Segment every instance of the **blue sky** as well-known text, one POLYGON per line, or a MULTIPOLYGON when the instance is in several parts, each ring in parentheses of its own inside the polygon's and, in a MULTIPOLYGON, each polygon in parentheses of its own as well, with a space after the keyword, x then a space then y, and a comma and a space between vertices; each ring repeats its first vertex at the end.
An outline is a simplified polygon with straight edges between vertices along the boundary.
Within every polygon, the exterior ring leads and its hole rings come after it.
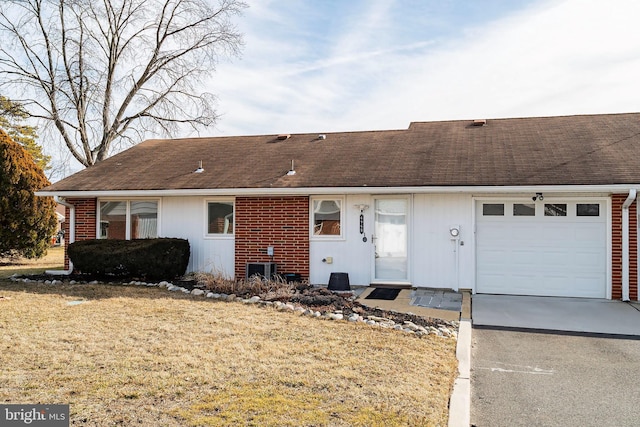
POLYGON ((640 12, 640 2, 633 0, 558 0, 554 1, 496 0, 472 1, 438 0, 249 0, 250 7, 237 22, 247 42, 241 59, 221 62, 205 89, 218 95, 220 119, 215 129, 200 135, 236 135, 340 131, 374 129, 404 129, 413 121, 584 114, 640 111, 640 26, 636 23, 640 12))

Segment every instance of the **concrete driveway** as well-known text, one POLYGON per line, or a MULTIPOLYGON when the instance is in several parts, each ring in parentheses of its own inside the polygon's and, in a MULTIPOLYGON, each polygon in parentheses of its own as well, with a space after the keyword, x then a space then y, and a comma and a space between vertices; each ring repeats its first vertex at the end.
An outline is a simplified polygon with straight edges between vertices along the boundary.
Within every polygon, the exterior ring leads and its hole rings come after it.
POLYGON ((472 299, 472 315, 474 327, 515 328, 587 333, 640 336, 640 304, 600 299, 544 297, 493 295, 483 295, 475 294, 472 299))
POLYGON ((640 412, 640 306, 602 300, 475 295, 472 300, 473 334, 471 384, 471 424, 477 426, 634 426, 639 424, 640 412))

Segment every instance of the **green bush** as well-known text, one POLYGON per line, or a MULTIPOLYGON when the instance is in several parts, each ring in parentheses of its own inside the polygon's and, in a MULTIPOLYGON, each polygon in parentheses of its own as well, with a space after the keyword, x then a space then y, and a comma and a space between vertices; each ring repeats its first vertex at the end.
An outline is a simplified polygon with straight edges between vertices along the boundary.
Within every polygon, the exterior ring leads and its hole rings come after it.
POLYGON ((52 197, 37 197, 34 192, 48 186, 49 182, 41 168, 35 163, 33 157, 18 143, 13 140, 0 128, 0 257, 15 257, 38 258, 45 254, 51 243, 51 238, 55 232, 57 221, 55 211, 55 203, 52 197))
POLYGON ((103 239, 78 241, 70 244, 68 250, 69 257, 74 266, 74 270, 82 274, 123 278, 137 278, 151 280, 163 279, 170 280, 183 275, 186 270, 190 255, 190 248, 188 240, 175 238, 159 238, 157 239, 118 240, 103 239))

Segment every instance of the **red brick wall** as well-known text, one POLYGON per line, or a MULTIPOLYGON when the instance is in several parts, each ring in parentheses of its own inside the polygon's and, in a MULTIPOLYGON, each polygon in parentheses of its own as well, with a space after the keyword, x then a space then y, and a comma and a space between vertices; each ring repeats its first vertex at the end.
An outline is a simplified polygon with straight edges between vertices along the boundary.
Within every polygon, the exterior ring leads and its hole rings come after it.
POLYGON ((242 280, 245 276, 246 262, 268 262, 272 260, 266 253, 266 249, 269 245, 274 247, 274 254, 273 261, 277 263, 277 269, 279 273, 298 273, 304 278, 309 278, 309 197, 237 197, 235 203, 235 277, 242 280))
MULTIPOLYGON (((627 194, 616 194, 612 196, 612 299, 622 299, 622 206, 627 197, 627 194)), ((637 300, 638 294, 638 274, 637 255, 638 241, 637 232, 638 228, 637 219, 637 200, 629 208, 629 226, 630 236, 629 259, 629 276, 630 300, 637 300)))
MULTIPOLYGON (((96 239, 96 210, 97 202, 95 198, 89 199, 68 199, 65 201, 75 206, 75 241, 96 239)), ((67 206, 65 210, 65 216, 66 220, 64 224, 65 236, 65 257, 64 261, 65 269, 69 267, 68 251, 67 251, 69 242, 70 234, 69 226, 70 222, 70 210, 67 206)))

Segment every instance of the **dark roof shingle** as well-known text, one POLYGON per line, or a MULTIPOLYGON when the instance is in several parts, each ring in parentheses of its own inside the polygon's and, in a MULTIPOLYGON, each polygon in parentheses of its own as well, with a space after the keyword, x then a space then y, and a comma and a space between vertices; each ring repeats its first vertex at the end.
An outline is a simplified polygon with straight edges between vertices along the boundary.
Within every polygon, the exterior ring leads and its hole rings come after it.
POLYGON ((487 120, 486 126, 473 126, 471 120, 412 123, 407 130, 325 133, 327 139, 320 139, 317 134, 295 134, 284 140, 279 140, 276 135, 149 140, 43 189, 47 192, 75 191, 150 190, 192 189, 322 187, 481 186, 556 185, 599 185, 640 183, 640 113, 501 119, 487 120), (295 164, 296 175, 286 176, 293 159, 295 164), (193 174, 201 159, 205 173, 193 174))

